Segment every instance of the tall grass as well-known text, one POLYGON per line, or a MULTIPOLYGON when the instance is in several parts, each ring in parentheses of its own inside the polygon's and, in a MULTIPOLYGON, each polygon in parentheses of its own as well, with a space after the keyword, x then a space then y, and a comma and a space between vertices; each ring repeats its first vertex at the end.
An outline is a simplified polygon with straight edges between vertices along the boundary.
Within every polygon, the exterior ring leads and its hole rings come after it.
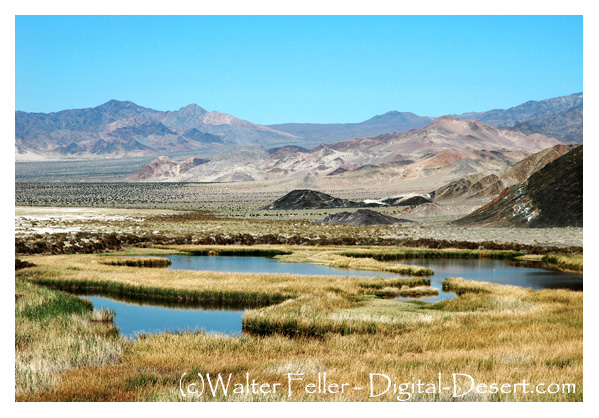
POLYGON ((167 258, 161 257, 127 257, 122 256, 118 257, 106 257, 101 260, 102 264, 118 266, 140 267, 159 268, 163 268, 167 267, 171 265, 171 260, 167 258))
POLYGON ((15 302, 15 390, 17 397, 24 396, 49 389, 59 384, 67 370, 74 368, 114 364, 119 361, 125 347, 125 342, 120 338, 112 322, 111 312, 93 311, 91 303, 62 292, 50 290, 18 279, 15 283, 16 291, 22 296, 15 302))
POLYGON ((156 246, 156 248, 163 249, 175 249, 193 256, 247 256, 272 257, 291 254, 291 251, 277 248, 265 248, 241 246, 203 246, 180 245, 176 246, 156 246))
MULTIPOLYGON (((525 378, 530 382, 571 382, 577 384, 577 392, 570 394, 505 394, 469 395, 465 401, 582 401, 583 293, 564 290, 534 290, 452 278, 444 281, 444 288, 458 294, 457 298, 434 303, 415 301, 397 302, 382 298, 389 292, 414 291, 431 283, 426 277, 380 278, 191 272, 104 265, 101 256, 35 256, 35 267, 17 271, 18 295, 16 314, 19 321, 15 340, 19 366, 18 380, 23 388, 17 392, 17 400, 58 401, 84 400, 88 401, 183 400, 177 389, 182 370, 215 374, 230 372, 242 380, 246 372, 259 381, 286 384, 286 373, 304 373, 313 380, 318 372, 329 372, 337 380, 359 385, 367 384, 368 373, 375 372, 395 376, 416 376, 424 381, 436 381, 438 373, 468 373, 480 382, 517 382, 525 378), (64 349, 67 336, 80 336, 86 329, 103 330, 102 323, 94 322, 88 302, 54 301, 60 292, 38 287, 30 282, 52 285, 122 287, 136 294, 155 293, 180 297, 186 292, 238 292, 245 295, 254 292, 262 297, 285 297, 280 303, 247 311, 243 319, 244 337, 210 336, 202 332, 149 335, 139 339, 122 352, 122 342, 113 346, 101 340, 88 348, 64 349), (58 367, 38 366, 48 351, 55 364, 66 357, 64 373, 57 373, 58 367), (40 308, 27 286, 47 295, 42 298, 49 307, 40 308), (29 379, 26 374, 39 369, 48 371, 29 379), (28 350, 30 358, 18 353, 28 350)), ((296 396, 293 401, 371 401, 363 391, 351 391, 339 396, 296 396)), ((290 400, 283 395, 243 395, 199 400, 239 401, 290 400)), ((448 394, 419 394, 412 401, 452 401, 448 394)), ((330 261, 340 255, 326 248, 304 255, 330 261)), ((97 331, 109 342, 109 331, 97 331)), ((373 400, 394 400, 388 396, 373 400)))
POLYGON ((552 253, 543 256, 542 261, 553 267, 557 268, 561 270, 577 272, 583 272, 583 254, 560 254, 552 253))
POLYGON ((344 251, 341 254, 347 257, 364 258, 371 258, 381 261, 392 261, 413 258, 446 258, 463 259, 467 258, 480 259, 511 259, 523 255, 523 253, 514 251, 490 250, 451 249, 427 249, 423 248, 417 249, 410 248, 390 249, 385 248, 380 250, 350 251, 344 251))
POLYGON ((106 256, 82 255, 74 256, 51 256, 37 257, 38 267, 19 271, 19 276, 34 283, 53 288, 79 293, 96 293, 120 297, 191 304, 206 303, 235 307, 257 307, 277 303, 306 294, 318 294, 332 292, 345 295, 360 295, 372 293, 386 287, 400 287, 430 286, 430 280, 423 278, 369 278, 349 276, 310 276, 286 274, 233 273, 154 269, 144 270, 140 267, 129 267, 106 265, 106 256))
POLYGON ((458 293, 460 297, 434 304, 419 302, 399 303, 369 296, 352 301, 334 293, 302 297, 259 310, 244 322, 259 321, 254 326, 265 330, 263 337, 247 333, 241 337, 210 335, 201 332, 148 335, 132 344, 117 366, 74 369, 65 374, 61 384, 52 390, 19 395, 18 400, 55 401, 77 400, 96 401, 172 401, 191 400, 216 401, 396 401, 395 397, 368 398, 367 391, 350 390, 338 395, 326 394, 302 395, 296 390, 289 399, 286 391, 270 395, 247 394, 213 398, 209 396, 183 398, 178 391, 178 381, 183 371, 191 375, 198 373, 233 373, 233 380, 244 381, 247 372, 255 381, 287 384, 287 373, 305 373, 304 380, 316 381, 318 373, 327 372, 330 378, 356 386, 368 385, 368 373, 380 373, 409 382, 412 376, 427 382, 436 382, 440 372, 446 380, 453 373, 467 373, 479 382, 520 382, 524 379, 531 383, 575 383, 576 393, 526 393, 471 394, 461 399, 451 398, 451 392, 414 394, 411 401, 581 401, 583 397, 583 326, 582 293, 563 290, 535 290, 455 279, 447 280, 448 286, 458 293))
POLYGON ((104 295, 114 296, 120 298, 133 298, 138 301, 149 300, 181 303, 186 304, 208 304, 226 307, 250 307, 263 306, 283 301, 294 296, 288 293, 264 293, 259 291, 210 289, 201 290, 197 289, 187 289, 183 288, 175 289, 164 286, 143 286, 122 282, 106 280, 86 280, 82 279, 74 281, 67 279, 45 279, 40 277, 30 280, 37 284, 46 286, 50 288, 63 290, 80 294, 94 293, 104 295))

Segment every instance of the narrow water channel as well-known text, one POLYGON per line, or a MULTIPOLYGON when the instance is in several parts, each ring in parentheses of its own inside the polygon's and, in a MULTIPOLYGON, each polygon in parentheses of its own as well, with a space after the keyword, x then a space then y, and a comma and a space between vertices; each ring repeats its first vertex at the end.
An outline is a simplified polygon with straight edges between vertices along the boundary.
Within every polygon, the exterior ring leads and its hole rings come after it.
MULTIPOLYGON (((146 302, 142 303, 118 300, 102 296, 82 296, 92 302, 95 308, 104 308, 113 310, 116 314, 114 320, 121 334, 132 339, 140 333, 158 333, 168 331, 204 330, 208 332, 215 332, 234 335, 241 333, 244 310, 228 310, 210 307, 195 307, 176 305, 159 305, 146 302)), ((433 269, 436 274, 429 276, 432 286, 439 289, 439 295, 435 297, 419 298, 418 300, 433 302, 456 297, 456 294, 442 291, 442 283, 445 278, 454 277, 500 284, 515 285, 535 289, 560 288, 583 291, 583 275, 578 273, 569 273, 545 268, 543 263, 523 263, 501 260, 457 259, 406 259, 396 263, 424 266, 433 269)), ((281 262, 276 259, 261 257, 220 256, 166 256, 172 263, 168 268, 174 270, 185 270, 254 273, 286 273, 302 275, 329 275, 375 277, 399 277, 395 274, 382 272, 341 269, 310 264, 281 262)), ((398 301, 407 299, 398 297, 398 301)))
MULTIPOLYGON (((579 273, 571 273, 548 268, 541 262, 520 262, 508 260, 468 259, 420 259, 408 259, 396 262, 397 263, 423 266, 433 269, 435 274, 427 277, 431 279, 431 286, 439 289, 439 296, 418 299, 418 300, 433 302, 457 297, 454 293, 442 291, 442 284, 443 280, 450 277, 460 277, 464 279, 507 285, 514 285, 537 290, 544 289, 565 289, 583 291, 583 275, 579 273)), ((400 298, 396 300, 406 300, 400 298)))

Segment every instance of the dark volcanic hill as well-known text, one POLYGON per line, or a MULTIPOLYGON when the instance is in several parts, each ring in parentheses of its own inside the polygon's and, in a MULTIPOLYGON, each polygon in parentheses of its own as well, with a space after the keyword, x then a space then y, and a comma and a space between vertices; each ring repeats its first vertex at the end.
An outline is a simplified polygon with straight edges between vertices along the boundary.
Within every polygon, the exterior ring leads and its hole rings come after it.
POLYGON ((313 190, 303 189, 305 190, 294 190, 262 209, 269 210, 288 210, 311 209, 345 208, 354 207, 358 206, 359 204, 349 200, 337 198, 327 194, 313 190))
POLYGON ((353 225, 389 225, 401 223, 404 224, 416 224, 416 222, 405 219, 401 219, 386 215, 367 209, 360 209, 355 212, 342 212, 330 215, 322 220, 318 221, 318 223, 340 224, 353 225))
POLYGON ((533 174, 525 181, 506 189, 494 200, 470 214, 453 222, 458 225, 477 226, 553 227, 583 227, 583 147, 579 146, 557 159, 549 163, 540 170, 533 174))

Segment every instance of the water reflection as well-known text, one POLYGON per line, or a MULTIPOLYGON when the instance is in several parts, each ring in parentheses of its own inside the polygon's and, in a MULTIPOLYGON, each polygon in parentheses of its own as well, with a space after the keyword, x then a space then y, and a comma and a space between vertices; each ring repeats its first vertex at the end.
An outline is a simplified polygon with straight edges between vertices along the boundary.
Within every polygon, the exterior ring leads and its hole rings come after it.
POLYGON ((466 279, 506 285, 514 285, 538 290, 543 289, 566 289, 583 291, 583 275, 579 273, 573 273, 545 268, 542 262, 522 262, 499 260, 461 259, 407 259, 397 263, 405 264, 418 265, 431 268, 436 273, 430 277, 432 286, 439 289, 439 296, 419 299, 425 301, 435 301, 457 297, 452 293, 442 291, 442 283, 445 278, 452 277, 460 277, 466 279))
POLYGON ((256 273, 266 273, 312 275, 345 276, 378 277, 398 277, 393 273, 372 271, 343 269, 304 263, 291 263, 281 262, 277 259, 251 256, 247 257, 243 256, 166 256, 172 263, 168 268, 174 270, 191 270, 225 272, 256 273))
POLYGON ((233 310, 218 308, 206 308, 205 304, 201 309, 198 304, 192 305, 184 305, 172 303, 158 303, 145 301, 142 303, 129 300, 118 300, 102 296, 89 296, 81 296, 91 301, 95 309, 105 308, 115 311, 114 321, 121 335, 134 339, 139 333, 158 333, 168 331, 187 331, 202 330, 227 334, 240 334, 242 326, 241 321, 245 310, 233 310))

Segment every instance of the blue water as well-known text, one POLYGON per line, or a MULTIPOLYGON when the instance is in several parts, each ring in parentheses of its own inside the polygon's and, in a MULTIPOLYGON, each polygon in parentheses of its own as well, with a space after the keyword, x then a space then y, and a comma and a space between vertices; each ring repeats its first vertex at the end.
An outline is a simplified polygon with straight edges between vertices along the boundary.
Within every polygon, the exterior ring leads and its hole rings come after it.
MULTIPOLYGON (((396 262, 403 264, 417 265, 432 268, 435 274, 427 277, 431 279, 431 286, 439 289, 439 296, 419 299, 420 300, 433 302, 457 297, 454 293, 442 291, 442 283, 444 279, 451 277, 460 277, 464 279, 480 281, 506 285, 514 285, 537 290, 544 289, 558 289, 583 290, 583 275, 579 273, 571 273, 545 268, 542 263, 519 262, 500 260, 458 259, 409 259, 396 262)), ((396 300, 406 300, 400 298, 396 300)))
MULTIPOLYGON (((442 283, 445 278, 454 277, 500 284, 515 285, 534 289, 561 288, 581 291, 583 287, 583 275, 578 273, 570 273, 544 268, 542 263, 521 263, 499 260, 457 259, 408 259, 396 263, 417 265, 432 268, 436 274, 429 276, 432 286, 439 289, 439 295, 434 297, 418 298, 418 300, 433 302, 457 297, 454 293, 442 291, 442 283)), ((140 333, 156 333, 171 331, 202 330, 227 334, 240 334, 244 310, 201 309, 203 308, 162 306, 126 302, 98 296, 84 296, 97 308, 113 309, 116 313, 114 320, 122 335, 134 338, 140 333)), ((165 256, 173 262, 168 268, 175 270, 188 270, 249 273, 285 273, 305 275, 325 275, 379 277, 399 277, 394 273, 340 269, 310 264, 281 262, 276 259, 260 257, 216 256, 165 256)), ((395 300, 406 300, 406 298, 399 298, 395 300)))
POLYGON ((81 296, 91 301, 95 309, 103 308, 115 311, 114 322, 118 328, 121 335, 134 339, 140 333, 159 333, 167 331, 187 331, 202 330, 227 334, 239 334, 242 330, 241 322, 244 312, 243 310, 228 310, 175 307, 151 305, 146 303, 140 304, 121 301, 99 296, 81 296))
POLYGON ((171 265, 167 268, 175 270, 191 270, 225 272, 256 273, 283 273, 309 275, 348 276, 375 277, 397 277, 396 274, 383 272, 342 269, 319 265, 300 263, 289 263, 281 262, 277 259, 264 257, 224 256, 164 256, 171 260, 171 265))

